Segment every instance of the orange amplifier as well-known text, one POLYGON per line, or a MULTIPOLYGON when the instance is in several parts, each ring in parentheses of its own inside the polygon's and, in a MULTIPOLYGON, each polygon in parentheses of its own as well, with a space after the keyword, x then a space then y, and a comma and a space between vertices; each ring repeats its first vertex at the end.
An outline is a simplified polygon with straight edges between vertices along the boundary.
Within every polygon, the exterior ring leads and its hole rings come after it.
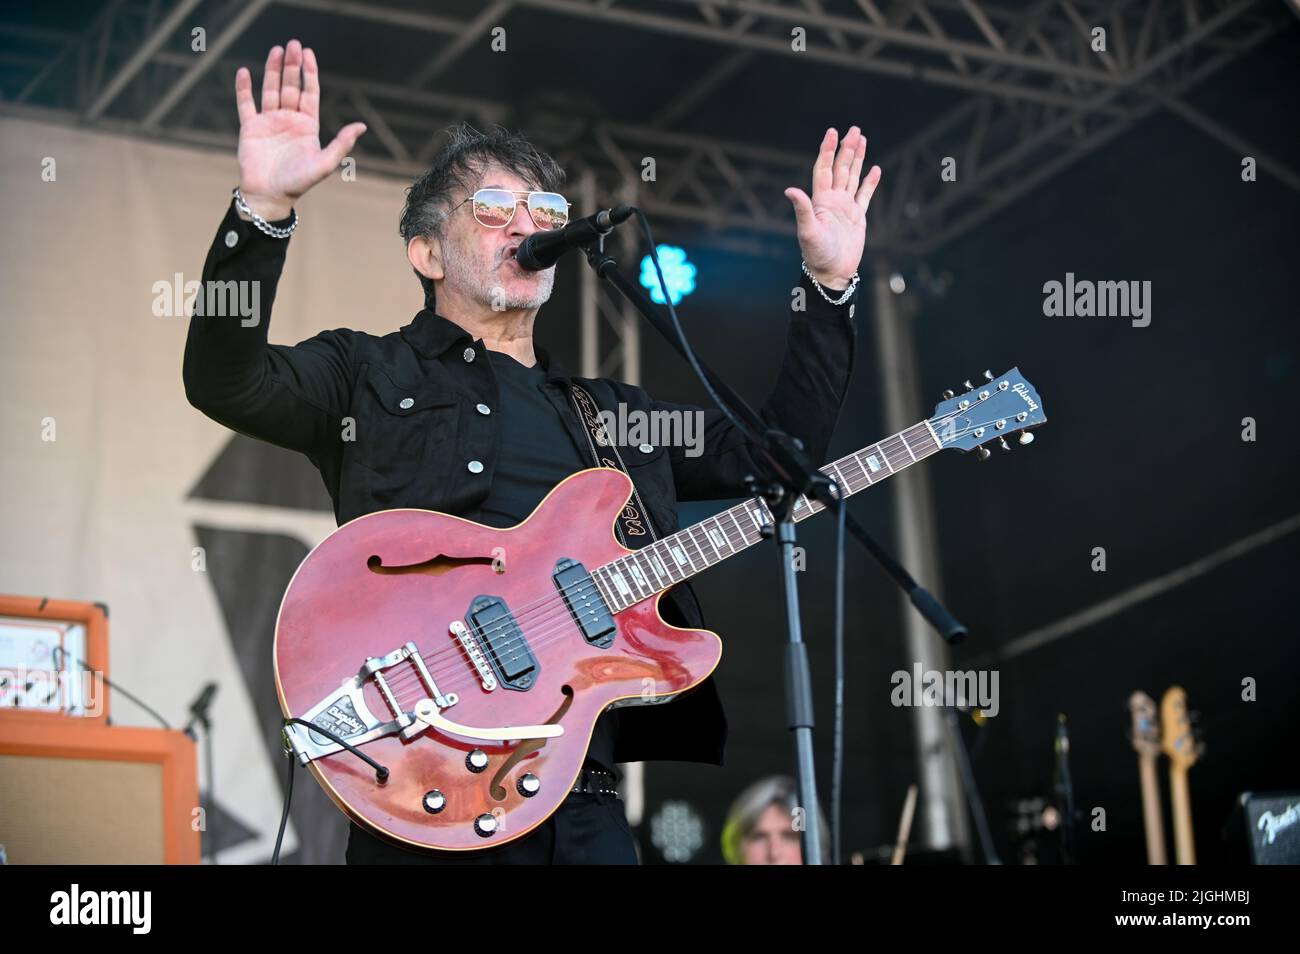
POLYGON ((108 699, 103 678, 107 670, 107 613, 101 605, 27 597, 0 596, 0 855, 10 864, 80 863, 84 864, 199 863, 201 820, 195 742, 179 730, 108 726, 108 699))

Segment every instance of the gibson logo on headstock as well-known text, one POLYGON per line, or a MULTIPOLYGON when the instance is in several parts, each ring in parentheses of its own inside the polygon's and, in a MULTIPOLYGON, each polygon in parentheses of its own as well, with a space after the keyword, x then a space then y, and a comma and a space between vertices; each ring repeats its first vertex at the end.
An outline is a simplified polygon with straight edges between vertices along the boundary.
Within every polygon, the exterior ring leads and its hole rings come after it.
POLYGON ((1018 394, 1026 403, 1030 409, 1035 411, 1039 409, 1039 405, 1029 396, 1027 386, 1022 382, 1013 386, 1012 390, 1018 394))

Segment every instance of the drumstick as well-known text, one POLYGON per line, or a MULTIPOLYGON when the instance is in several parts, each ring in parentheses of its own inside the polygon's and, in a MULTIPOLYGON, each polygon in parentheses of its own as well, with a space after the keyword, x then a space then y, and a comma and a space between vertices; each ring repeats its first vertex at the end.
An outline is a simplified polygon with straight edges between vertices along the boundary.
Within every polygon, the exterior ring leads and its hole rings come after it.
POLYGON ((901 817, 897 839, 891 861, 891 865, 902 865, 909 837, 918 793, 918 787, 915 783, 909 786, 901 817))

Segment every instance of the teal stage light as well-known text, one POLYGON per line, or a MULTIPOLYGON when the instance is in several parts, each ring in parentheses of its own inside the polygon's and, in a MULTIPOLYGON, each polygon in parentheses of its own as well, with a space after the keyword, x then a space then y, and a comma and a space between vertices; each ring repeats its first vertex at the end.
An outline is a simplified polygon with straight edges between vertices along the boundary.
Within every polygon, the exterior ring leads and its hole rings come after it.
MULTIPOLYGON (((673 304, 677 304, 687 295, 694 291, 696 287, 697 267, 688 261, 685 249, 668 245, 659 245, 656 249, 666 285, 673 304)), ((665 304, 664 298, 651 256, 647 255, 641 261, 640 282, 649 292, 652 301, 658 304, 665 304)))

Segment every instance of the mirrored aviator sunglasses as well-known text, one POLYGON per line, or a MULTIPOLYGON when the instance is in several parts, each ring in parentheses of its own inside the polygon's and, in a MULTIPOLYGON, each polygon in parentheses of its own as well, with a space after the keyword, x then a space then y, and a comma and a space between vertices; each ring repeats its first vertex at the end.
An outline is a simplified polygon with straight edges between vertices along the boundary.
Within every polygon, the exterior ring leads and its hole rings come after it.
POLYGON ((547 231, 562 228, 568 223, 569 204, 561 194, 550 192, 515 192, 508 190, 490 188, 477 190, 472 197, 473 215, 480 224, 490 228, 502 228, 509 224, 515 214, 520 198, 526 196, 528 210, 534 224, 538 229, 547 231))

